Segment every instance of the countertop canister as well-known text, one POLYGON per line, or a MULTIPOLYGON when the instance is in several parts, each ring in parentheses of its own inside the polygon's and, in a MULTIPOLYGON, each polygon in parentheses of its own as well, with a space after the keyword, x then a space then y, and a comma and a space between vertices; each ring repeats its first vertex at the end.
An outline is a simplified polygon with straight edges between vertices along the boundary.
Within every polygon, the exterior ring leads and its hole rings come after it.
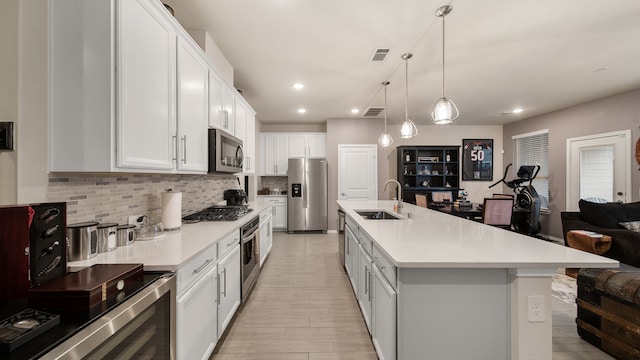
POLYGON ((176 230, 181 227, 181 223, 182 197, 182 192, 174 192, 168 189, 168 191, 161 193, 162 223, 165 230, 176 230))

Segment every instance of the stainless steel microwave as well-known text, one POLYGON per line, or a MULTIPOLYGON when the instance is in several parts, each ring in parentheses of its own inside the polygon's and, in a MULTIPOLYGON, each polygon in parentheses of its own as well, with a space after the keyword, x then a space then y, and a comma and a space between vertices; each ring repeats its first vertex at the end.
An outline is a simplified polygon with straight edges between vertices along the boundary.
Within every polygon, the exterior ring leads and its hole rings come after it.
POLYGON ((209 155, 209 160, 208 173, 219 172, 237 173, 243 171, 243 155, 242 140, 239 139, 219 129, 208 129, 209 155))

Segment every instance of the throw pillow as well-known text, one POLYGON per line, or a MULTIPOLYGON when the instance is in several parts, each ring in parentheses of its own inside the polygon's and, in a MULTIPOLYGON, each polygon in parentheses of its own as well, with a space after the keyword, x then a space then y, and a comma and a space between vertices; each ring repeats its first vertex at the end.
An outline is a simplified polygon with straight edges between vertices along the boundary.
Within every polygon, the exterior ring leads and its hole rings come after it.
POLYGON ((583 220, 593 225, 603 228, 613 229, 618 228, 624 228, 619 224, 623 222, 640 221, 640 202, 628 203, 594 203, 582 200, 580 200, 579 203, 580 213, 583 220))
POLYGON ((619 224, 625 228, 629 230, 634 230, 632 231, 640 232, 640 221, 632 221, 630 222, 620 222, 619 224))

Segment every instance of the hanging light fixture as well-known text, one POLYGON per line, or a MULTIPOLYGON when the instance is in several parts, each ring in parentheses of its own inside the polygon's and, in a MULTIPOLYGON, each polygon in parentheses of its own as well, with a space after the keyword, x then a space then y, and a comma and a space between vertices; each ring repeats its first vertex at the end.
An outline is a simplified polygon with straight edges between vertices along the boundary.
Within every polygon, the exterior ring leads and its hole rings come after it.
POLYGON ((387 147, 389 146, 393 143, 393 139, 391 135, 388 133, 387 128, 387 87, 390 83, 389 81, 385 81, 381 83, 384 87, 384 130, 383 134, 381 134, 378 141, 379 145, 383 147, 387 147))
POLYGON ((411 138, 417 135, 418 131, 415 124, 409 119, 408 114, 408 61, 413 55, 410 53, 404 53, 401 57, 405 62, 405 84, 406 88, 405 111, 405 119, 401 126, 400 132, 401 134, 401 138, 411 138))
POLYGON ((431 114, 434 123, 439 125, 444 124, 450 124, 459 116, 459 112, 454 102, 445 96, 445 16, 449 14, 452 10, 452 5, 445 5, 440 7, 436 11, 436 16, 441 17, 442 19, 442 35, 443 39, 442 44, 442 97, 437 101, 431 114))

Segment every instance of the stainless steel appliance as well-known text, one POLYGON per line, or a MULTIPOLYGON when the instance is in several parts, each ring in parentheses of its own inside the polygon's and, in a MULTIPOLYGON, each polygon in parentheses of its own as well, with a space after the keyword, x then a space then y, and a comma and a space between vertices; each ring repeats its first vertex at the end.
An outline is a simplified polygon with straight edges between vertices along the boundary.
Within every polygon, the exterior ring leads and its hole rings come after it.
POLYGON ((339 236, 338 240, 339 242, 339 258, 341 263, 344 269, 345 263, 345 224, 346 220, 344 211, 338 209, 338 232, 339 236))
POLYGON ((167 274, 161 276, 134 295, 91 323, 55 348, 44 355, 41 359, 112 359, 121 358, 144 359, 175 359, 175 319, 176 285, 175 274, 167 274))
POLYGON ((288 232, 291 233, 297 231, 320 231, 325 234, 328 228, 327 197, 328 192, 327 183, 327 163, 325 159, 296 158, 290 158, 288 161, 288 202, 287 206, 288 216, 288 232))
POLYGON ((85 260, 96 256, 98 253, 98 249, 97 222, 84 222, 82 223, 71 224, 67 226, 68 249, 68 260, 73 261, 85 260))
POLYGON ((208 129, 208 144, 209 148, 208 161, 209 164, 208 169, 208 173, 217 172, 224 172, 237 173, 243 171, 243 155, 242 140, 239 139, 219 129, 208 129))
POLYGON ((132 224, 125 224, 117 226, 117 242, 118 246, 127 246, 133 244, 135 241, 136 236, 135 232, 136 226, 132 224))
POLYGON ((193 223, 203 221, 234 221, 254 210, 246 206, 213 206, 187 216, 183 217, 183 221, 186 223, 193 223))
POLYGON ((118 245, 117 242, 117 228, 118 224, 114 223, 102 223, 97 226, 98 232, 98 253, 108 252, 116 249, 118 245))
POLYGON ((246 299, 253 288, 260 272, 260 254, 259 245, 260 241, 259 234, 259 216, 255 216, 251 221, 240 228, 241 246, 241 276, 242 280, 241 291, 241 296, 243 302, 246 299))
POLYGON ((223 198, 227 201, 227 205, 233 206, 238 205, 247 205, 247 194, 244 190, 238 189, 229 189, 224 191, 223 198))

